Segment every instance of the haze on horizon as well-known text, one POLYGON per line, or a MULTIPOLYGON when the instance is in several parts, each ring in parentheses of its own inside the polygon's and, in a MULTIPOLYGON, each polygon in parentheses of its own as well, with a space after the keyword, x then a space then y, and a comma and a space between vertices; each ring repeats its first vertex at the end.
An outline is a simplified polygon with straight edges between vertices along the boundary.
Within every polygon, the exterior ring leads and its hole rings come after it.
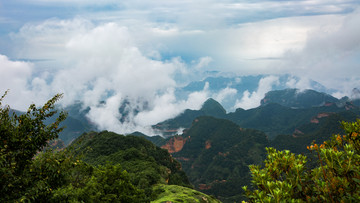
POLYGON ((151 0, 147 1, 133 0, 116 1, 112 0, 99 1, 87 0, 14 0, 0 2, 0 93, 10 89, 5 102, 18 109, 24 109, 32 102, 39 104, 43 103, 56 93, 65 93, 61 102, 65 106, 72 104, 77 100, 91 108, 88 117, 94 121, 99 128, 124 133, 135 131, 150 132, 148 126, 177 115, 187 108, 198 109, 207 98, 212 97, 224 100, 228 97, 238 97, 235 107, 249 108, 258 106, 259 99, 277 83, 281 74, 289 74, 300 79, 289 77, 288 86, 302 89, 311 88, 310 80, 314 80, 334 91, 333 95, 339 97, 350 94, 352 89, 360 86, 360 2, 356 0, 299 0, 293 1, 273 0, 239 1, 229 0, 221 1, 207 0, 191 1, 187 0, 179 1, 151 0), (258 89, 253 92, 239 92, 229 87, 215 93, 208 90, 210 84, 205 85, 203 90, 189 93, 185 98, 179 100, 175 94, 177 88, 190 82, 203 79, 209 71, 235 76, 258 75, 267 75, 259 81, 258 89), (127 108, 140 110, 139 114, 129 116, 123 124, 118 123, 121 116, 117 110, 125 100, 130 102, 127 108), (98 105, 101 100, 105 100, 105 105, 98 105))

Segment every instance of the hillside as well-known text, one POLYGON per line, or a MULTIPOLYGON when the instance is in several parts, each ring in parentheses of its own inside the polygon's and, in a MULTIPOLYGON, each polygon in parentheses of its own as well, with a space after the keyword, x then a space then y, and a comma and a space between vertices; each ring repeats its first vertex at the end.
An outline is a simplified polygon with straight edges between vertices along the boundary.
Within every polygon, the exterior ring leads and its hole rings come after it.
POLYGON ((164 184, 155 186, 155 190, 162 190, 163 192, 158 195, 157 199, 156 199, 150 202, 152 203, 177 202, 188 202, 215 203, 220 203, 220 201, 211 196, 205 194, 195 190, 188 188, 176 185, 162 185, 164 184))
MULTIPOLYGON (((190 128, 180 136, 169 138, 168 143, 174 143, 172 139, 179 139, 183 140, 183 145, 180 150, 172 153, 172 156, 180 162, 190 181, 196 188, 208 194, 211 194, 224 201, 230 201, 242 199, 242 191, 241 186, 249 183, 250 178, 248 164, 260 164, 265 155, 265 146, 268 146, 268 141, 265 134, 260 131, 240 128, 239 126, 227 120, 210 117, 200 117, 195 120, 190 128)), ((164 145, 163 148, 169 147, 169 145, 164 145)))
POLYGON ((271 141, 271 146, 279 150, 283 150, 288 149, 295 153, 300 154, 305 154, 310 152, 305 148, 315 140, 316 143, 321 143, 328 139, 333 134, 341 134, 345 132, 340 126, 340 121, 355 121, 360 115, 350 111, 343 111, 345 112, 333 113, 323 113, 316 116, 308 123, 298 127, 292 134, 282 135, 278 135, 275 139, 271 141))
POLYGON ((93 132, 83 134, 70 145, 70 147, 75 147, 75 152, 83 157, 82 159, 87 163, 94 166, 109 164, 120 164, 122 168, 128 172, 132 184, 140 189, 145 190, 146 196, 154 198, 160 191, 154 190, 153 187, 158 184, 163 184, 176 185, 188 187, 192 187, 189 182, 186 174, 182 171, 180 163, 172 158, 167 151, 156 146, 149 141, 143 138, 129 135, 130 136, 125 136, 110 132, 104 131, 99 133, 93 132))

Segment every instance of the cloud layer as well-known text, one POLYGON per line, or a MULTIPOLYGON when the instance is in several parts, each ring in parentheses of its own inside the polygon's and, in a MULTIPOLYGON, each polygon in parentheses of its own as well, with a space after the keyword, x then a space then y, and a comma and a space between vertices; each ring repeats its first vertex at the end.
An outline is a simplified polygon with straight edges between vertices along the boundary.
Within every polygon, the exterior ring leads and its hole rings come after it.
MULTIPOLYGON (((176 58, 166 61, 155 60, 144 55, 139 49, 128 28, 115 23, 107 23, 96 26, 84 19, 75 19, 71 21, 64 21, 50 20, 38 25, 25 27, 17 34, 12 36, 20 43, 29 44, 34 48, 38 50, 33 57, 39 56, 43 53, 50 58, 57 58, 48 62, 41 62, 47 64, 55 64, 62 67, 54 70, 42 66, 42 74, 36 74, 31 63, 12 61, 5 56, 0 57, 4 79, 0 87, 7 87, 18 96, 26 94, 29 98, 20 102, 15 102, 16 99, 9 98, 12 107, 23 109, 29 100, 39 103, 49 98, 52 94, 65 93, 61 103, 65 106, 69 105, 78 100, 82 102, 84 107, 90 107, 89 117, 102 130, 106 129, 121 133, 129 133, 137 130, 150 133, 149 126, 177 115, 187 108, 200 108, 202 104, 208 97, 206 90, 189 94, 186 100, 176 100, 174 91, 177 85, 174 79, 175 73, 190 74, 186 70, 187 66, 176 58), (125 118, 119 112, 120 107, 125 104, 128 114, 125 118), (41 95, 37 92, 43 90, 41 95)), ((195 62, 192 66, 200 67, 212 60, 206 57, 195 62)), ((34 54, 29 50, 23 50, 27 54, 34 54)))
POLYGON ((349 95, 354 87, 359 87, 360 41, 360 2, 352 0, 340 1, 328 0, 270 1, 227 1, 219 2, 214 0, 178 1, 153 0, 149 1, 127 0, 121 2, 113 0, 100 1, 38 0, 15 0, 3 2, 0 7, 0 91, 11 90, 7 100, 14 108, 25 109, 29 102, 42 103, 55 94, 61 92, 65 94, 62 104, 66 106, 78 100, 91 109, 88 116, 101 128, 123 133, 138 130, 149 131, 148 126, 178 114, 186 108, 198 109, 209 96, 221 102, 234 100, 236 108, 252 108, 257 106, 266 92, 279 82, 278 74, 290 74, 300 77, 299 80, 289 78, 286 86, 304 89, 312 87, 311 80, 315 80, 336 91, 335 96, 349 95), (210 92, 208 83, 201 91, 189 93, 179 100, 176 96, 176 88, 194 80, 201 80, 205 72, 214 70, 221 72, 230 72, 240 76, 247 75, 265 74, 270 75, 260 80, 257 90, 241 92, 229 86, 217 92, 210 92), (124 104, 129 113, 125 119, 117 110, 124 104))

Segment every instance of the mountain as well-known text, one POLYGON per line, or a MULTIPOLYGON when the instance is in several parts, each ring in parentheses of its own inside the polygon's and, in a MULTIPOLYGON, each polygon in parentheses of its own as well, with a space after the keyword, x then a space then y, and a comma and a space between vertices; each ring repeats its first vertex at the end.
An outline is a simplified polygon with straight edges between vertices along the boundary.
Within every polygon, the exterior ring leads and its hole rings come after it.
MULTIPOLYGON (((85 132, 91 131, 96 129, 96 128, 86 117, 87 112, 88 114, 89 109, 83 109, 82 110, 80 102, 76 102, 76 103, 64 109, 60 107, 56 107, 58 111, 63 111, 61 110, 68 112, 68 116, 67 117, 60 125, 61 127, 65 126, 64 130, 63 131, 59 133, 59 137, 60 141, 59 140, 53 143, 59 143, 57 142, 64 143, 59 145, 60 146, 64 146, 69 144, 78 137, 85 132)), ((57 113, 52 117, 48 118, 44 123, 48 125, 49 124, 55 122, 56 119, 59 114, 57 113)), ((11 109, 10 114, 14 113, 18 115, 26 113, 21 111, 11 109)))
POLYGON ((238 109, 233 113, 229 113, 226 118, 234 122, 243 127, 257 129, 265 132, 269 137, 271 139, 280 134, 291 134, 297 127, 310 122, 312 118, 322 113, 337 113, 347 111, 351 111, 357 114, 360 114, 360 108, 353 105, 347 105, 339 107, 334 103, 323 106, 308 108, 299 109, 295 109, 288 107, 283 106, 279 104, 274 103, 270 103, 270 104, 256 108, 247 110, 238 109))
MULTIPOLYGON (((225 89, 231 89, 236 91, 238 95, 242 95, 246 91, 250 92, 254 92, 258 91, 259 85, 261 80, 270 76, 268 75, 261 75, 239 76, 235 76, 232 74, 215 74, 204 79, 200 81, 194 81, 183 87, 176 88, 176 95, 177 99, 182 100, 186 99, 189 93, 196 91, 201 91, 205 89, 211 94, 216 95, 221 91, 225 89)), ((295 84, 299 82, 301 79, 291 75, 282 75, 274 76, 277 81, 270 85, 272 90, 280 90, 288 88, 289 82, 295 84)), ((329 89, 325 87, 319 83, 315 81, 310 80, 309 83, 311 88, 315 90, 321 92, 325 92, 329 94, 334 93, 334 90, 329 89)), ((240 98, 237 96, 231 96, 233 97, 228 97, 221 102, 225 109, 229 110, 233 108, 236 103, 236 100, 240 98)))
POLYGON ((262 105, 256 108, 246 110, 239 108, 235 112, 225 113, 224 109, 219 103, 212 99, 210 99, 204 103, 203 108, 199 110, 186 110, 178 116, 160 123, 153 127, 161 132, 165 132, 166 136, 177 134, 180 129, 185 129, 190 127, 193 120, 199 116, 212 116, 217 118, 221 118, 229 120, 237 124, 242 127, 260 130, 266 133, 269 137, 271 139, 280 134, 290 134, 298 127, 309 122, 313 117, 321 113, 334 113, 346 111, 351 111, 356 113, 360 113, 360 108, 347 100, 345 101, 341 101, 327 94, 309 90, 299 94, 296 89, 286 89, 288 90, 275 91, 269 92, 263 100, 262 105))
POLYGON ((173 135, 177 133, 179 129, 183 128, 187 128, 191 125, 193 120, 198 117, 201 116, 211 116, 221 118, 226 116, 226 111, 222 106, 222 105, 215 100, 211 98, 204 102, 204 103, 201 109, 199 110, 192 110, 188 109, 184 111, 184 112, 173 119, 170 119, 153 126, 154 129, 158 131, 162 134, 166 136, 168 136, 173 135))
MULTIPOLYGON (((252 92, 257 90, 260 80, 269 76, 270 75, 259 75, 239 76, 235 76, 231 75, 226 75, 210 76, 200 81, 194 81, 183 87, 178 89, 178 91, 183 92, 188 92, 201 91, 208 82, 209 86, 209 91, 218 91, 223 89, 227 87, 235 89, 241 93, 247 90, 247 91, 252 92)), ((294 82, 298 82, 301 79, 294 76, 285 74, 283 75, 278 75, 278 83, 273 85, 273 89, 279 90, 284 89, 288 87, 287 83, 291 80, 294 82)), ((310 85, 314 90, 328 93, 333 91, 328 89, 319 83, 315 81, 311 80, 310 85)))
MULTIPOLYGON (((256 108, 247 110, 241 109, 237 109, 235 112, 227 113, 224 107, 218 102, 210 98, 205 102, 200 110, 192 110, 188 109, 176 117, 159 123, 152 128, 159 133, 167 137, 176 134, 181 134, 183 130, 190 127, 194 119, 200 116, 211 116, 230 120, 245 128, 253 128, 263 131, 272 139, 279 134, 291 134, 297 126, 304 124, 317 114, 323 112, 338 112, 347 110, 356 111, 360 105, 360 91, 355 88, 352 93, 351 98, 345 97, 339 100, 325 93, 317 92, 313 90, 308 90, 301 92, 295 89, 289 89, 272 91, 268 92, 262 101, 262 105, 256 108)), ((97 130, 96 126, 86 116, 90 109, 84 108, 82 103, 78 101, 62 110, 68 111, 68 118, 61 124, 67 127, 60 133, 59 138, 67 145, 83 133, 86 132, 97 130)), ((121 119, 125 118, 128 113, 135 114, 138 111, 129 112, 127 105, 129 105, 129 101, 124 101, 119 109, 122 116, 121 119)), ((206 81, 211 81, 219 79, 218 85, 224 84, 229 82, 230 78, 214 78, 206 81)), ((246 77, 241 79, 248 82, 255 78, 246 77)), ((47 124, 54 121, 50 118, 47 124)), ((236 82, 235 77, 230 80, 236 82)), ((145 109, 148 104, 143 104, 145 109)), ((158 139, 160 143, 163 140, 158 139)), ((124 123, 124 120, 119 121, 124 123)))
POLYGON ((265 134, 259 131, 255 130, 241 128, 233 122, 223 119, 218 119, 213 117, 203 116, 195 119, 191 127, 181 135, 169 138, 163 148, 170 149, 168 148, 178 149, 173 151, 172 156, 182 164, 183 169, 188 176, 191 183, 198 189, 206 193, 214 195, 221 200, 233 202, 231 201, 242 199, 242 191, 241 186, 249 184, 250 179, 248 165, 251 164, 261 164, 265 154, 265 148, 269 143, 265 134), (179 146, 174 146, 176 144, 179 146))
POLYGON ((166 181, 170 183, 177 180, 179 185, 190 186, 186 176, 183 172, 179 163, 174 160, 168 153, 167 151, 155 146, 153 143, 143 138, 129 135, 128 136, 120 135, 112 132, 104 131, 99 133, 95 132, 85 133, 78 138, 71 144, 77 148, 77 153, 84 153, 84 161, 93 165, 104 164, 108 162, 115 164, 120 163, 124 169, 131 173, 140 173, 145 176, 146 175, 153 178, 154 183, 158 181, 166 181), (151 173, 154 172, 154 174, 146 174, 147 172, 151 173), (88 150, 89 147, 92 150, 88 150))
POLYGON ((340 121, 345 121, 352 122, 359 118, 359 114, 351 111, 344 111, 337 113, 320 113, 313 117, 310 122, 300 126, 294 130, 292 134, 284 134, 276 136, 274 140, 271 140, 270 146, 271 146, 279 150, 283 150, 287 149, 295 153, 300 154, 304 154, 309 153, 305 146, 309 146, 314 140, 317 143, 322 143, 329 139, 330 135, 335 134, 341 134, 345 131, 341 128, 340 121))
MULTIPOLYGON (((196 189, 215 196, 219 199, 225 202, 232 202, 242 200, 242 194, 241 186, 249 184, 250 177, 249 176, 248 165, 253 164, 261 165, 265 155, 265 147, 273 147, 279 150, 284 150, 286 149, 298 154, 307 154, 309 158, 309 164, 314 164, 311 158, 315 154, 309 154, 307 147, 314 142, 318 144, 329 139, 332 134, 343 133, 343 129, 340 126, 340 121, 353 121, 359 118, 360 112, 354 106, 354 109, 340 108, 335 105, 330 106, 316 107, 305 109, 294 109, 276 104, 269 104, 244 116, 250 119, 249 115, 259 113, 254 118, 260 122, 269 123, 268 127, 280 121, 284 122, 292 117, 307 117, 305 118, 300 118, 298 123, 292 127, 284 131, 288 131, 289 133, 280 134, 269 140, 267 135, 261 131, 252 129, 244 128, 226 119, 222 119, 206 116, 197 117, 189 128, 183 131, 183 134, 170 137, 162 140, 165 144, 161 147, 168 150, 176 160, 180 162, 190 181, 196 189), (276 114, 283 114, 282 120, 276 120, 276 114), (265 115, 274 115, 264 120, 259 119, 265 115), (335 113, 334 110, 340 110, 335 113)), ((285 126, 285 122, 277 127, 285 126)))
POLYGON ((351 101, 354 105, 359 106, 360 106, 360 90, 358 88, 354 88, 352 91, 351 97, 351 101))
MULTIPOLYGON (((173 158, 167 151, 156 146, 152 143, 142 137, 129 135, 128 136, 120 135, 112 132, 104 131, 102 132, 93 132, 85 133, 76 139, 69 147, 74 149, 75 153, 80 155, 85 162, 93 166, 109 164, 120 164, 123 169, 126 170, 130 177, 132 184, 138 188, 144 190, 148 197, 152 198, 153 200, 161 193, 165 192, 169 189, 168 185, 175 185, 187 187, 191 189, 192 187, 186 175, 182 169, 180 163, 173 158), (160 185, 166 189, 157 189, 160 185)), ((197 191, 189 190, 194 193, 201 194, 197 191)), ((163 198, 165 194, 161 195, 161 198, 163 198)))
POLYGON ((216 117, 222 117, 226 115, 226 111, 219 102, 218 102, 211 98, 210 98, 206 101, 205 102, 200 110, 204 112, 205 115, 210 115, 216 117))
POLYGON ((279 104, 283 106, 294 108, 307 108, 321 106, 331 103, 338 103, 339 101, 338 99, 328 94, 319 92, 312 90, 305 90, 301 91, 297 89, 285 89, 283 90, 277 90, 271 91, 265 94, 265 96, 261 101, 261 105, 265 105, 271 103, 275 103, 279 104))
POLYGON ((92 164, 103 164, 108 161, 121 164, 131 175, 134 185, 144 188, 151 194, 154 189, 154 184, 173 184, 189 186, 191 184, 198 190, 215 196, 225 202, 234 202, 242 199, 242 185, 249 185, 250 178, 248 164, 261 164, 265 156, 265 147, 271 146, 281 150, 288 149, 296 153, 308 153, 306 148, 314 139, 318 143, 329 138, 330 134, 343 132, 339 126, 339 121, 344 120, 354 121, 360 114, 360 109, 346 98, 339 100, 324 93, 319 93, 311 90, 305 91, 301 95, 294 89, 270 92, 264 97, 275 102, 266 101, 257 108, 246 110, 238 108, 235 112, 227 113, 220 103, 211 98, 205 102, 200 110, 187 110, 177 117, 160 123, 153 127, 161 132, 165 132, 168 138, 164 138, 160 136, 148 137, 140 132, 136 132, 126 137, 107 132, 85 134, 73 143, 75 147, 80 139, 87 140, 78 146, 82 149, 79 153, 86 153, 84 160, 92 164), (154 143, 167 153, 159 151, 160 148, 153 145, 149 141, 154 143), (87 152, 89 146, 92 150, 87 152), (177 136, 169 136, 177 133, 177 136), (184 171, 189 181, 185 177, 184 171))
POLYGON ((163 146, 166 142, 165 138, 162 137, 158 135, 154 136, 148 136, 140 132, 134 132, 130 134, 130 135, 144 138, 149 141, 156 145, 157 146, 163 146))

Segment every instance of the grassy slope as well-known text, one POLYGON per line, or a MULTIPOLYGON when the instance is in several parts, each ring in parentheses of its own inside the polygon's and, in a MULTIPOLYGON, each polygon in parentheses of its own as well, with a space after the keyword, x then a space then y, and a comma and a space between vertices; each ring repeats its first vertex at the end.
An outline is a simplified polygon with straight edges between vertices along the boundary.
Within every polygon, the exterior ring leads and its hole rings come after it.
POLYGON ((175 203, 179 202, 194 203, 216 203, 220 202, 220 201, 210 196, 192 189, 176 185, 165 185, 161 184, 156 186, 155 185, 155 190, 159 189, 165 191, 158 195, 158 196, 156 200, 152 201, 152 203, 172 202, 175 203))

